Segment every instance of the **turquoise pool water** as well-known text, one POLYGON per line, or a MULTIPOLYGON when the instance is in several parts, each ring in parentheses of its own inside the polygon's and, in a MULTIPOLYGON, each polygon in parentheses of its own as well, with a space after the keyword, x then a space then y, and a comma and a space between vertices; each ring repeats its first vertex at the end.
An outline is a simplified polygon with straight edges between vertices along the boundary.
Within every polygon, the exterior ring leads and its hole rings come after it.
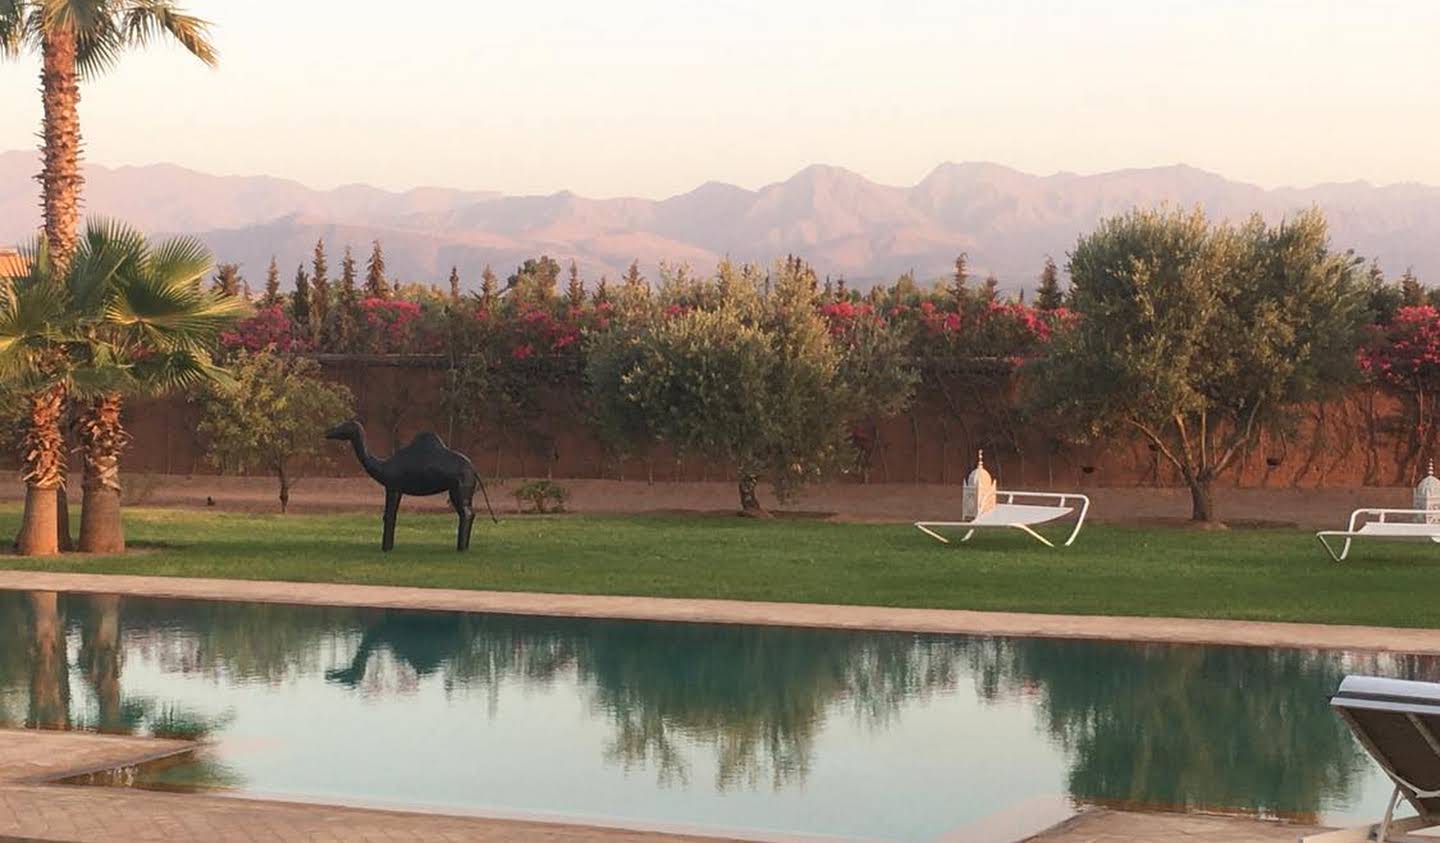
POLYGON ((139 770, 139 786, 215 788, 239 794, 777 834, 924 842, 1053 801, 1307 817, 1376 812, 1387 794, 1382 779, 1325 704, 1347 670, 1433 680, 1440 672, 1440 660, 1339 653, 537 618, 0 592, 0 724, 205 737, 211 748, 191 758, 139 770))

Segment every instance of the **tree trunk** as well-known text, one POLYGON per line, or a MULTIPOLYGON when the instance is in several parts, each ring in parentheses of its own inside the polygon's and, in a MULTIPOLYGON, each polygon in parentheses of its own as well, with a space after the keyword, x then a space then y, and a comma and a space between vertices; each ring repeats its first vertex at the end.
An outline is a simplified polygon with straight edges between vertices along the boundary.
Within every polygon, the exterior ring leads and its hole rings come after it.
POLYGON ((122 398, 119 394, 109 393, 84 406, 78 427, 84 467, 83 495, 79 547, 82 552, 116 554, 125 552, 125 541, 121 514, 120 455, 129 438, 121 423, 122 398))
POLYGON ((57 517, 57 488, 46 489, 31 485, 27 487, 21 528, 16 544, 18 553, 23 556, 50 556, 59 554, 60 548, 56 529, 57 517))
POLYGON ((80 195, 83 184, 79 161, 81 140, 78 107, 80 96, 76 66, 76 41, 72 28, 67 24, 45 34, 42 43, 41 89, 43 105, 42 139, 43 169, 37 180, 41 182, 45 232, 52 261, 59 276, 63 275, 76 248, 80 195))
POLYGON ((72 536, 69 510, 67 489, 62 485, 56 492, 56 512, 57 544, 62 552, 72 552, 75 548, 75 544, 72 536))
POLYGON ((279 481, 279 498, 281 514, 286 514, 288 510, 288 505, 290 498, 291 485, 289 476, 284 466, 282 465, 277 468, 277 473, 279 481))
POLYGON ((1221 524, 1214 498, 1213 489, 1213 481, 1209 478, 1197 479, 1190 480, 1189 485, 1192 496, 1192 521, 1213 525, 1221 524))
POLYGON ((57 492, 64 484, 64 441, 59 424, 64 404, 64 389, 57 387, 28 396, 28 427, 22 445, 23 478, 27 485, 26 501, 17 547, 21 555, 53 555, 59 552, 57 492))
POLYGON ((759 504, 757 493, 758 479, 755 475, 742 471, 739 476, 738 486, 741 508, 741 515, 764 518, 770 517, 768 512, 759 504))

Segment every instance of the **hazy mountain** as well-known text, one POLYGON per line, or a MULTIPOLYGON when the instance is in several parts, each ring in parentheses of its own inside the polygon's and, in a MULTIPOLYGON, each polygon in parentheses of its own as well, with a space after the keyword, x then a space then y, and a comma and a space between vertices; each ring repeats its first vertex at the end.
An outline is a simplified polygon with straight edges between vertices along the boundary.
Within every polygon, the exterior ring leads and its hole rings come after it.
MULTIPOLYGON (((1240 218, 1256 211, 1273 220, 1315 204, 1328 213, 1337 245, 1380 260, 1392 275, 1411 265, 1422 278, 1440 279, 1440 188, 1411 184, 1378 187, 1361 182, 1266 190, 1183 165, 1083 175, 1035 176, 990 163, 945 163, 913 187, 883 186, 842 168, 814 165, 781 182, 754 191, 714 181, 669 199, 590 199, 566 192, 545 196, 505 196, 497 193, 428 188, 395 193, 357 184, 323 192, 277 178, 208 175, 171 165, 136 167, 87 166, 86 211, 129 221, 153 233, 195 233, 224 260, 239 262, 256 287, 272 254, 278 257, 286 283, 321 236, 331 245, 332 267, 347 242, 362 261, 373 238, 383 240, 391 272, 404 280, 441 281, 455 264, 470 287, 488 262, 502 277, 525 258, 545 252, 562 261, 576 259, 591 282, 604 273, 616 278, 633 258, 651 274, 661 260, 706 269, 721 256, 766 261, 792 253, 806 256, 821 272, 862 284, 912 270, 923 280, 947 275, 957 252, 967 251, 975 274, 995 273, 1007 288, 1032 287, 1045 254, 1061 260, 1077 238, 1105 216, 1160 203, 1202 206, 1215 217, 1240 218)), ((0 243, 22 242, 38 223, 35 153, 0 153, 0 243)))

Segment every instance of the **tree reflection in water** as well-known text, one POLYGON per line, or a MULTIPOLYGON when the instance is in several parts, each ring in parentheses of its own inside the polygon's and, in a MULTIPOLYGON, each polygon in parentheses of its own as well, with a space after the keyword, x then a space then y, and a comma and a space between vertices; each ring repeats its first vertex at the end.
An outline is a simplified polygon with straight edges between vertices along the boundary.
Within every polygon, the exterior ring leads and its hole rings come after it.
POLYGON ((1352 793, 1364 760, 1358 747, 1325 702, 1347 670, 1340 654, 1254 648, 1159 645, 1097 645, 1089 642, 996 640, 977 650, 976 676, 982 695, 989 699, 1016 693, 1038 698, 1048 732, 1064 746, 1070 758, 1069 791, 1076 800, 1166 809, 1216 809, 1313 819, 1317 812, 1352 793))
POLYGON ((54 592, 32 592, 27 595, 31 617, 29 689, 30 703, 25 725, 33 728, 66 729, 71 725, 68 661, 63 618, 60 611, 58 595, 54 592))
MULTIPOLYGON (((506 683, 543 687, 572 683, 612 731, 606 757, 625 768, 652 768, 660 782, 682 785, 696 777, 695 758, 713 754, 716 789, 779 789, 803 783, 814 763, 815 745, 828 719, 847 717, 869 729, 884 729, 911 703, 956 690, 967 677, 985 702, 1008 705, 1019 695, 1038 701, 1041 731, 1064 749, 1070 794, 1081 801, 1179 808, 1208 808, 1307 817, 1354 791, 1364 758, 1324 701, 1358 657, 1299 651, 974 638, 694 624, 671 624, 434 613, 0 593, 0 635, 29 646, 0 648, 0 721, 47 727, 203 737, 223 729, 227 719, 177 709, 168 701, 127 696, 122 678, 127 659, 141 659, 166 671, 213 678, 217 686, 315 680, 375 695, 417 690, 421 679, 438 678, 443 694, 485 692, 494 708, 506 683), (73 666, 86 706, 72 701, 66 630, 79 639, 73 666)), ((1440 661, 1416 657, 1386 657, 1360 668, 1395 675, 1437 678, 1440 661)), ((222 768, 185 775, 234 784, 222 768)))

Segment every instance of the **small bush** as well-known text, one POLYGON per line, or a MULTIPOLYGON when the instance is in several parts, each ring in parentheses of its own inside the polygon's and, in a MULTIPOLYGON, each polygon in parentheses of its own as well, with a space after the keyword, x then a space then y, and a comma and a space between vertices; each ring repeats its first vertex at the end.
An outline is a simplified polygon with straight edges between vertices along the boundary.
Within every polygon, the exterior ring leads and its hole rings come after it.
POLYGON ((569 491, 551 480, 539 480, 526 483, 515 490, 514 494, 518 511, 541 514, 565 512, 565 503, 569 498, 569 491))

